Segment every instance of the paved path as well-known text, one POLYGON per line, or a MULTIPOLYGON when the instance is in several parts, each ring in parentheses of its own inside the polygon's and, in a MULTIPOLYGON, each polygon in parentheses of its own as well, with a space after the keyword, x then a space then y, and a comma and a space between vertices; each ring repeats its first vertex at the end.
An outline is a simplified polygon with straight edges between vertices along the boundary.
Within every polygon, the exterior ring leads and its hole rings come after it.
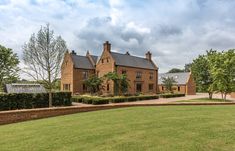
MULTIPOLYGON (((184 97, 170 98, 162 98, 151 100, 141 101, 131 102, 115 103, 116 104, 163 104, 173 102, 184 100, 188 100, 200 98, 208 98, 208 94, 206 93, 197 93, 197 95, 188 95, 184 97)), ((79 103, 73 103, 73 105, 78 106, 92 106, 94 105, 79 103)), ((214 93, 213 98, 221 98, 221 95, 219 94, 215 94, 214 93)), ((227 97, 228 100, 231 100, 235 102, 235 98, 230 98, 229 94, 227 97)))

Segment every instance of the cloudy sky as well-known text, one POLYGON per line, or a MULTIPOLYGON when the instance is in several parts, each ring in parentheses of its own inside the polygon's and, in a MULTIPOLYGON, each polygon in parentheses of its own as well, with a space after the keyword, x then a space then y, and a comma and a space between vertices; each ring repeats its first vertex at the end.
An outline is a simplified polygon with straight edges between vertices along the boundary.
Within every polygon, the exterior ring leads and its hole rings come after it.
POLYGON ((148 49, 153 53, 153 58, 160 69, 160 72, 165 72, 174 67, 183 68, 184 64, 191 62, 193 58, 209 49, 226 50, 226 49, 235 48, 235 0, 140 0, 61 0, 0 0, 0 44, 5 46, 11 48, 22 58, 22 45, 29 40, 31 34, 38 31, 41 25, 50 24, 56 35, 61 35, 66 40, 69 50, 76 50, 76 52, 83 55, 87 50, 96 55, 100 55, 103 42, 107 40, 112 44, 112 49, 119 52, 124 53, 127 51, 138 56, 143 56, 148 49))

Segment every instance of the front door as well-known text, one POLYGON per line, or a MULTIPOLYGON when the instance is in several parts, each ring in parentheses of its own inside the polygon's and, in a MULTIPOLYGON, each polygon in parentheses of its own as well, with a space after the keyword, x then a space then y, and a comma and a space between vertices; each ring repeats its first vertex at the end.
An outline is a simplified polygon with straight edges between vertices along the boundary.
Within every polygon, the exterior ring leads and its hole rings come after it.
POLYGON ((142 83, 136 83, 136 92, 142 92, 142 83))

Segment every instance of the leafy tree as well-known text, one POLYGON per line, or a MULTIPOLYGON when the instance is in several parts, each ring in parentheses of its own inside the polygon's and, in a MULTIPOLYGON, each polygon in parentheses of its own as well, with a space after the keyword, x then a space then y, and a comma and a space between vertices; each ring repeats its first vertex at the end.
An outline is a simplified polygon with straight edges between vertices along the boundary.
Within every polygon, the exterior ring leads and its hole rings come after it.
POLYGON ((189 63, 187 64, 185 64, 184 68, 184 72, 190 72, 191 70, 191 65, 193 64, 189 63))
POLYGON ((114 95, 120 95, 122 92, 122 94, 127 92, 129 85, 127 77, 125 74, 121 74, 120 76, 116 73, 118 72, 110 72, 104 75, 105 80, 106 78, 109 82, 109 80, 112 80, 114 84, 114 95))
POLYGON ((194 79, 196 83, 197 89, 200 92, 207 92, 209 94, 209 98, 212 99, 213 91, 210 89, 209 88, 212 83, 213 83, 213 79, 211 74, 210 72, 209 61, 207 56, 210 55, 211 55, 215 52, 211 50, 212 51, 207 52, 207 55, 199 55, 199 57, 193 60, 193 62, 191 66, 191 71, 193 75, 194 79))
POLYGON ((54 37, 54 32, 50 28, 48 23, 45 27, 41 27, 37 34, 32 34, 30 38, 28 43, 26 43, 23 47, 23 58, 24 62, 27 67, 25 68, 25 72, 30 76, 36 81, 37 81, 41 80, 44 85, 47 89, 49 93, 49 107, 53 106, 52 105, 52 91, 55 86, 56 79, 57 79, 60 72, 60 68, 64 54, 67 50, 66 42, 60 37, 62 36, 54 37))
POLYGON ((94 76, 90 76, 86 81, 85 79, 84 83, 87 87, 90 93, 95 93, 99 91, 101 90, 99 89, 102 89, 103 78, 100 78, 95 75, 92 75, 94 76))
POLYGON ((4 84, 8 83, 15 82, 18 80, 18 75, 19 67, 18 69, 19 60, 16 53, 13 53, 12 49, 4 47, 5 46, 0 45, 0 92, 2 89, 4 84))
POLYGON ((226 97, 227 95, 235 90, 235 50, 233 49, 232 49, 225 52, 218 52, 211 54, 208 56, 210 68, 210 72, 213 78, 213 82, 211 86, 210 84, 210 88, 212 91, 219 92, 222 94, 222 99, 226 100, 226 97))
POLYGON ((127 93, 129 85, 129 81, 128 83, 129 79, 128 81, 127 76, 126 74, 121 74, 119 78, 120 79, 119 83, 120 81, 120 90, 122 94, 123 94, 127 93))
POLYGON ((110 72, 104 75, 105 80, 106 78, 109 82, 109 80, 113 81, 114 85, 114 95, 118 95, 119 93, 119 77, 117 73, 115 72, 110 72))
POLYGON ((183 69, 173 68, 166 73, 175 73, 184 72, 184 70, 183 69))
POLYGON ((166 90, 172 92, 172 88, 173 86, 176 82, 174 78, 172 77, 163 77, 162 81, 164 86, 166 87, 166 90))

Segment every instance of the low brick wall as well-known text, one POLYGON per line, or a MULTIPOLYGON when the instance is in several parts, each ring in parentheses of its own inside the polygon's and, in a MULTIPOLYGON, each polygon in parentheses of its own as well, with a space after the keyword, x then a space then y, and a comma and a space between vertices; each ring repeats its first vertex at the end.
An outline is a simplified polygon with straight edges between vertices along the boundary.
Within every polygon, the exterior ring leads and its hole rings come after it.
POLYGON ((143 106, 172 106, 195 105, 235 105, 235 103, 168 103, 162 104, 158 103, 160 104, 114 104, 102 105, 82 107, 75 106, 69 107, 58 107, 48 108, 34 109, 20 110, 4 111, 0 112, 0 125, 4 124, 8 124, 18 122, 30 120, 35 119, 45 118, 50 117, 62 115, 71 114, 75 113, 92 111, 110 109, 126 107, 143 106))

